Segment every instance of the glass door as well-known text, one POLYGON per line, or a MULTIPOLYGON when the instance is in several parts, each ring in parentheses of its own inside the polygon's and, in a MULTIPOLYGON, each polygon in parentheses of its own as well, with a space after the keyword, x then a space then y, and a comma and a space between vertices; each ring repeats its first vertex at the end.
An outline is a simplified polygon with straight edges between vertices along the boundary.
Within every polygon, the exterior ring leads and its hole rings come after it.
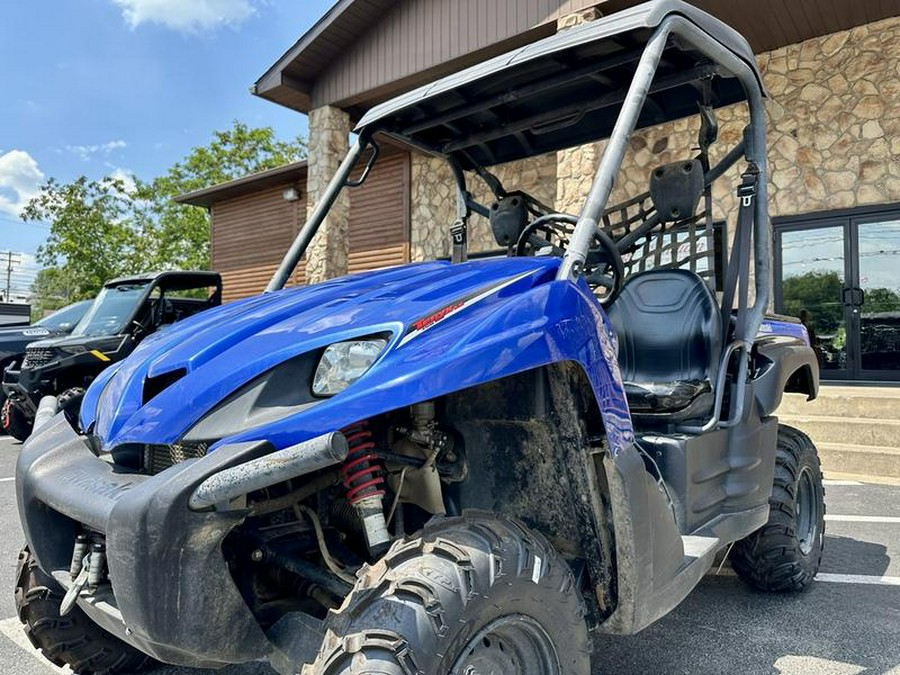
POLYGON ((845 290, 845 298, 850 306, 851 352, 854 356, 853 373, 860 380, 900 380, 900 218, 858 218, 851 221, 851 238, 854 268, 851 277, 853 283, 845 290))
POLYGON ((848 224, 844 222, 826 222, 792 225, 777 229, 775 233, 775 308, 779 313, 799 318, 807 329, 820 366, 821 376, 826 379, 846 379, 852 376, 852 361, 848 336, 850 319, 845 290, 851 270, 848 262, 848 224))

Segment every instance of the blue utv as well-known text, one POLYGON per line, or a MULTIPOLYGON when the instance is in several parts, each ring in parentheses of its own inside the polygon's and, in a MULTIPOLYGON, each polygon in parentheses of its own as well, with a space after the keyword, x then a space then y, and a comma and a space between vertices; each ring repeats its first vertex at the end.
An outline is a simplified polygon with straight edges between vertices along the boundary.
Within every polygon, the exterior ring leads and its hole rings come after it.
POLYGON ((31 639, 51 660, 83 673, 131 673, 150 659, 198 668, 265 660, 282 673, 412 675, 578 675, 590 672, 591 632, 635 633, 675 608, 725 551, 738 575, 760 589, 795 592, 813 583, 823 551, 823 487, 816 449, 806 436, 773 416, 785 391, 817 395, 817 361, 799 322, 765 316, 771 289, 764 94, 752 51, 740 34, 679 0, 657 0, 545 39, 398 97, 368 112, 356 128, 358 139, 263 295, 204 312, 148 338, 125 360, 101 373, 86 392, 77 426, 59 413, 26 442, 17 466, 18 504, 27 539, 16 582, 17 609, 31 639), (406 265, 292 289, 282 288, 336 198, 358 163, 372 167, 381 135, 446 159, 455 177, 459 215, 451 227, 453 261, 406 265), (608 138, 581 213, 557 213, 491 175, 487 167, 608 138), (609 199, 634 130, 694 116, 699 136, 682 160, 652 169, 646 192, 614 206, 609 199), (506 256, 467 262, 467 223, 474 216, 487 218, 506 256), (715 108, 733 105, 746 109, 746 132, 734 148, 718 148, 715 108), (714 222, 711 185, 736 174, 737 212, 731 223, 714 222), (495 193, 491 204, 477 203, 467 185, 483 179, 495 193))

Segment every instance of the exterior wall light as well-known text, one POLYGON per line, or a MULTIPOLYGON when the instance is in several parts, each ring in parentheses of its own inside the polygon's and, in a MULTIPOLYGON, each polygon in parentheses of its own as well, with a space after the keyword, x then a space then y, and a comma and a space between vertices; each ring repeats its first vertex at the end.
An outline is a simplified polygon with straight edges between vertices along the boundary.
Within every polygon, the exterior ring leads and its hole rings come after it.
POLYGON ((285 187, 282 193, 283 199, 287 201, 298 201, 300 198, 300 193, 298 189, 294 186, 285 187))

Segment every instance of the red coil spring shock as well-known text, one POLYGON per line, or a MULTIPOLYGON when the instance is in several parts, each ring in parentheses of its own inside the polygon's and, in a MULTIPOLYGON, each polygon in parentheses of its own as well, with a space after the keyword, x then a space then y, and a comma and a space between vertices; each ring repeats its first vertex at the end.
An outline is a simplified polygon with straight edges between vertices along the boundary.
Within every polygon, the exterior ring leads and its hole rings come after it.
POLYGON ((371 556, 379 556, 387 549, 390 539, 383 509, 384 484, 385 469, 378 455, 372 450, 376 447, 367 421, 361 421, 342 430, 348 442, 349 450, 347 457, 341 468, 343 483, 347 490, 346 497, 349 503, 354 506, 362 522, 365 532, 367 546, 371 556))
POLYGON ((378 456, 373 451, 376 446, 372 438, 372 434, 367 421, 361 421, 341 430, 347 439, 349 451, 345 461, 341 468, 343 483, 347 490, 347 500, 351 505, 355 505, 367 497, 376 497, 381 498, 385 493, 383 487, 384 481, 384 469, 378 456))

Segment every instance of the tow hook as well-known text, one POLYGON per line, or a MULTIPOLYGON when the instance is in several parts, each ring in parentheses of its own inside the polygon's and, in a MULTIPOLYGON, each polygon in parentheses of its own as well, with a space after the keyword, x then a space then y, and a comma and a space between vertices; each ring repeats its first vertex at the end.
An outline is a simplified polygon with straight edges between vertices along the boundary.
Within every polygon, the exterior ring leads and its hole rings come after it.
POLYGON ((89 538, 83 534, 76 537, 70 568, 73 583, 68 589, 61 603, 59 612, 60 616, 66 616, 74 607, 78 598, 85 586, 90 590, 95 590, 102 581, 106 573, 106 551, 104 542, 95 542, 89 545, 89 538))

